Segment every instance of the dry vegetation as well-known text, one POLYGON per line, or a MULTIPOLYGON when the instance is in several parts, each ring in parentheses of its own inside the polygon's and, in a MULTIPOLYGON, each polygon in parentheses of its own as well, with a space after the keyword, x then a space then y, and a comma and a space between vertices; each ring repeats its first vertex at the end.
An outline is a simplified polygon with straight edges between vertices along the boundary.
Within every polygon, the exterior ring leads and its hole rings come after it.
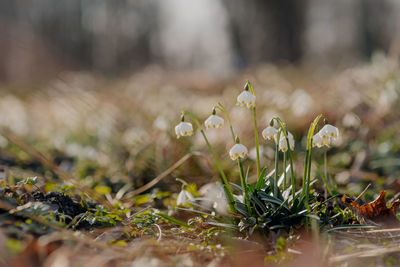
MULTIPOLYGON (((329 169, 339 193, 357 197, 370 183, 361 198, 370 202, 384 188, 394 200, 400 191, 399 172, 400 127, 399 120, 400 75, 398 65, 394 61, 377 54, 371 63, 348 69, 328 78, 311 71, 267 65, 240 74, 233 80, 218 83, 200 73, 192 74, 167 73, 155 68, 150 68, 125 79, 110 81, 84 73, 65 73, 45 87, 33 90, 0 91, 1 128, 0 145, 0 162, 4 170, 0 177, 0 265, 30 266, 215 266, 272 265, 276 264, 318 266, 325 262, 334 266, 362 266, 368 264, 383 266, 394 266, 400 264, 399 251, 400 229, 348 229, 322 232, 318 239, 324 246, 318 246, 310 235, 300 229, 288 231, 270 231, 265 234, 256 233, 247 239, 247 234, 229 228, 216 217, 181 209, 176 206, 176 198, 181 184, 174 179, 178 177, 189 183, 193 194, 199 196, 218 176, 211 166, 211 160, 198 132, 190 139, 176 140, 173 128, 179 120, 180 110, 188 109, 206 118, 214 104, 219 101, 227 107, 243 143, 252 146, 252 124, 247 115, 234 105, 233 101, 247 79, 251 80, 258 94, 257 106, 259 130, 265 128, 273 116, 278 115, 286 121, 298 144, 295 172, 301 174, 303 169, 304 156, 300 148, 305 146, 305 136, 309 124, 317 114, 322 113, 341 130, 341 141, 328 154, 329 169), (155 179, 160 182, 146 185, 155 179)), ((209 133, 209 138, 221 156, 223 166, 232 181, 238 182, 235 163, 229 160, 228 152, 232 144, 227 130, 209 133)), ((262 163, 273 170, 274 150, 267 144, 263 144, 262 163)), ((343 207, 341 217, 353 218, 351 212, 343 207)), ((314 159, 317 163, 323 155, 317 152, 314 159)), ((318 177, 317 169, 313 169, 313 176, 318 177)), ((256 181, 252 175, 249 182, 256 181)))

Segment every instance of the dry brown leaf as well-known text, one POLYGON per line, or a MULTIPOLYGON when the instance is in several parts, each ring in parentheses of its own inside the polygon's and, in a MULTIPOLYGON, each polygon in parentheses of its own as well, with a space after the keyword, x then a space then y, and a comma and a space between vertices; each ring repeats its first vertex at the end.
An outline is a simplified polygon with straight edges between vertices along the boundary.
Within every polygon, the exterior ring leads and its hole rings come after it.
POLYGON ((342 198, 342 202, 350 208, 354 213, 358 221, 363 224, 386 225, 390 225, 399 224, 399 221, 396 217, 396 210, 400 204, 400 201, 398 200, 393 203, 388 209, 385 198, 386 192, 382 190, 378 198, 372 202, 365 204, 361 205, 355 201, 345 195, 342 198))

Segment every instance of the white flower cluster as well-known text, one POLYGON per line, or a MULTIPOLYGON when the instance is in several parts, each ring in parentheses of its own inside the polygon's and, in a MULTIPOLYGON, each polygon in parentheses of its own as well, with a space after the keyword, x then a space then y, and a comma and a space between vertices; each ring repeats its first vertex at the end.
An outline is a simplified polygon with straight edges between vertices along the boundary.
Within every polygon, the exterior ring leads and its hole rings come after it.
MULTIPOLYGON (((277 140, 278 131, 279 130, 271 126, 269 126, 262 131, 262 135, 265 140, 274 140, 278 145, 279 151, 285 152, 289 150, 293 151, 295 147, 295 141, 293 135, 289 132, 287 132, 287 138, 281 131, 279 140, 277 140)), ((332 143, 339 135, 339 129, 329 124, 326 124, 318 133, 313 136, 312 146, 320 147, 325 146, 329 147, 332 143)), ((255 107, 256 96, 246 89, 237 96, 237 105, 244 106, 250 108, 255 107)), ((212 113, 205 121, 204 124, 206 129, 217 128, 222 128, 224 124, 224 119, 215 114, 215 107, 212 113)), ((229 154, 232 160, 240 158, 244 159, 248 154, 248 149, 243 144, 237 143, 230 149, 229 154)), ((193 133, 193 127, 191 123, 182 121, 174 128, 178 139, 182 136, 191 136, 193 133)))
MULTIPOLYGON (((274 139, 275 143, 277 142, 277 137, 278 131, 276 128, 269 126, 262 131, 262 135, 265 140, 270 140, 274 139)), ((287 141, 282 132, 280 135, 279 145, 278 149, 283 152, 285 152, 288 150, 288 146, 287 141)), ((287 136, 288 138, 290 150, 294 151, 295 143, 293 135, 289 132, 288 132, 287 136)))
POLYGON ((313 136, 312 146, 315 147, 317 146, 319 148, 323 146, 325 146, 330 147, 333 141, 337 139, 339 135, 339 129, 329 124, 326 124, 318 133, 313 136))

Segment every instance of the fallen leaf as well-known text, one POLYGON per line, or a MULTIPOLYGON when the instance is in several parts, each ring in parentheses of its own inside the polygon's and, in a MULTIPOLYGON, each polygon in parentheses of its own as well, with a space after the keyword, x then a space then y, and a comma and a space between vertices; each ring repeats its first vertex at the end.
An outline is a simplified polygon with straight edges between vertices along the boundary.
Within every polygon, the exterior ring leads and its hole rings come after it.
POLYGON ((386 192, 382 190, 378 198, 372 202, 365 204, 361 205, 355 201, 345 195, 342 198, 342 202, 352 210, 354 214, 357 219, 361 224, 386 225, 390 225, 399 224, 399 221, 396 216, 396 210, 400 204, 399 199, 393 202, 390 208, 388 208, 386 202, 385 198, 386 192))

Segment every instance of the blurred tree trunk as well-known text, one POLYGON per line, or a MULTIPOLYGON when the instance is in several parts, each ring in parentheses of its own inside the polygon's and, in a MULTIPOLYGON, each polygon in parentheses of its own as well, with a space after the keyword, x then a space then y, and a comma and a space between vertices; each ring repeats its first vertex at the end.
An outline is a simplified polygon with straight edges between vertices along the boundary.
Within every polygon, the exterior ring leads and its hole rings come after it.
POLYGON ((243 1, 237 0, 224 0, 230 19, 232 41, 236 50, 237 58, 237 65, 241 67, 266 61, 286 60, 292 62, 299 61, 302 57, 302 37, 304 30, 304 21, 305 11, 307 7, 307 1, 283 0, 278 1, 254 0, 243 1))

